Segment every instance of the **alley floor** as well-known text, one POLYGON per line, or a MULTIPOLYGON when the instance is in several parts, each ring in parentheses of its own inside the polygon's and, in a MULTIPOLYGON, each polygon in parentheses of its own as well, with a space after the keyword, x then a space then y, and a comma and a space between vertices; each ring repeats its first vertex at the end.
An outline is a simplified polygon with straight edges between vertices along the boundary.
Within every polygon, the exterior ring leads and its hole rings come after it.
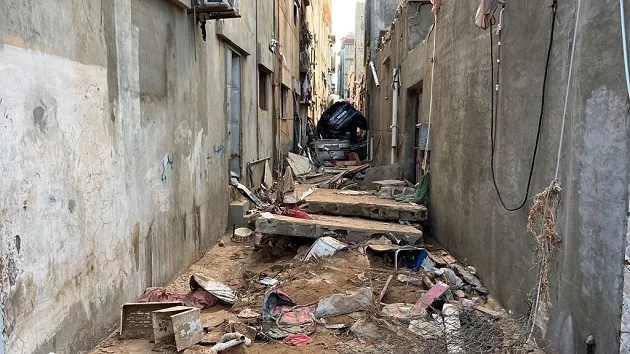
MULTIPOLYGON (((265 294, 270 288, 258 281, 266 276, 279 280, 278 286, 297 304, 314 304, 321 298, 335 294, 351 294, 366 286, 373 292, 374 304, 365 310, 339 316, 328 317, 311 336, 312 341, 305 347, 287 345, 281 340, 256 340, 248 347, 242 345, 223 352, 256 354, 311 353, 479 353, 487 352, 518 353, 533 352, 517 347, 522 339, 523 329, 511 321, 492 298, 486 297, 480 310, 470 310, 465 314, 469 320, 478 320, 473 329, 459 340, 459 345, 465 348, 469 346, 472 350, 449 351, 448 341, 443 345, 430 338, 434 331, 439 338, 439 329, 432 327, 411 329, 408 318, 393 318, 382 313, 378 309, 389 304, 412 304, 428 292, 412 280, 423 278, 409 269, 393 269, 388 260, 350 249, 329 257, 305 262, 301 260, 312 243, 304 239, 292 240, 285 238, 274 244, 274 249, 264 248, 256 253, 253 244, 232 243, 230 233, 202 258, 167 286, 167 290, 177 294, 190 292, 189 279, 194 273, 202 273, 222 282, 236 290, 240 297, 238 302, 232 306, 219 304, 204 311, 202 317, 206 333, 204 339, 211 343, 222 334, 230 331, 230 326, 248 324, 257 328, 258 318, 244 319, 237 317, 243 310, 250 309, 255 313, 260 314, 265 294), (379 303, 378 299, 391 274, 393 278, 379 303), (408 276, 410 280, 402 283, 401 276, 408 276), (464 337, 471 342, 466 343, 464 337)), ((116 332, 93 350, 90 354, 117 354, 178 353, 173 345, 156 344, 147 339, 121 340, 116 332)), ((212 353, 209 346, 195 345, 183 353, 212 353)), ((459 331, 465 330, 463 320, 459 331)), ((461 315, 466 311, 464 307, 460 307, 461 315)))

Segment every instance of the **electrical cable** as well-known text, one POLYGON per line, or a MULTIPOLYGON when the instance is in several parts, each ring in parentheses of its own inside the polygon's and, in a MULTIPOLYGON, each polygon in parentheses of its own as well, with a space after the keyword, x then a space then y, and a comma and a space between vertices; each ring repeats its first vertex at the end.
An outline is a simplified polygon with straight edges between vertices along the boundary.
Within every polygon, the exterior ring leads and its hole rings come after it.
MULTIPOLYGON (((552 10, 552 17, 549 43, 544 71, 540 113, 539 118, 535 143, 525 196, 523 201, 517 208, 509 208, 505 203, 498 186, 495 173, 496 127, 495 121, 498 121, 498 109, 496 118, 494 112, 495 108, 494 95, 495 95, 494 78, 494 57, 492 27, 490 29, 490 45, 491 67, 491 128, 490 134, 491 138, 491 170, 492 178, 495 190, 504 209, 510 212, 518 211, 525 206, 529 197, 534 168, 540 140, 542 121, 544 114, 545 100, 549 67, 555 29, 556 11, 557 2, 554 0, 551 6, 552 10)), ((498 91, 497 93, 497 102, 498 100, 498 91)))

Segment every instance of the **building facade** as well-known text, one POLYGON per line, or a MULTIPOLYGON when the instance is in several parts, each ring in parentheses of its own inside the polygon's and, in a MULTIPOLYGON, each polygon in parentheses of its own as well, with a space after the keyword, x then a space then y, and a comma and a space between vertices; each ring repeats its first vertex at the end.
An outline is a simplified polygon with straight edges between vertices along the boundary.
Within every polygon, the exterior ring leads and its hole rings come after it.
MULTIPOLYGON (((308 75, 311 88, 311 96, 308 102, 308 111, 307 118, 317 122, 323 112, 327 107, 327 99, 330 93, 331 87, 330 74, 331 76, 330 56, 332 52, 331 33, 332 20, 330 0, 311 0, 310 5, 306 11, 306 24, 311 36, 311 45, 308 49, 311 60, 309 71, 303 74, 308 75)), ((302 77, 302 88, 306 87, 304 80, 306 80, 306 76, 302 77)))
POLYGON ((354 34, 351 33, 341 39, 341 47, 338 55, 339 59, 338 81, 337 88, 337 94, 343 99, 349 98, 351 85, 349 78, 350 76, 350 72, 354 70, 355 42, 354 34))
MULTIPOLYGON (((297 136, 293 124, 300 102, 299 32, 309 1, 243 1, 228 19, 194 11, 190 0, 124 0, 62 1, 51 7, 41 4, 25 7, 21 0, 6 0, 0 8, 0 77, 14 84, 0 86, 0 150, 5 152, 0 168, 0 353, 83 353, 118 327, 121 304, 137 300, 146 287, 163 285, 198 258, 228 229, 228 206, 231 202, 229 182, 231 172, 241 176, 242 183, 254 188, 258 185, 265 160, 276 166, 284 152, 291 151, 297 136)), ((322 16, 311 21, 316 33, 331 26, 322 16)), ((316 54, 316 67, 326 72, 327 53, 316 54)), ((315 76, 316 95, 323 95, 325 84, 315 76)), ((329 43, 325 32, 317 42, 329 43)), ((326 1, 312 1, 323 8, 326 1)))

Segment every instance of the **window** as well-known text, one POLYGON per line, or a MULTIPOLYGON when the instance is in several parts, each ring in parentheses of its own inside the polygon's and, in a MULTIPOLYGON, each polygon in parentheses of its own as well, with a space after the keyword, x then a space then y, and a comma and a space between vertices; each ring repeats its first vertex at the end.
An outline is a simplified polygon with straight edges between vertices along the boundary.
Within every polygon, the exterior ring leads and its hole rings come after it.
POLYGON ((269 73, 264 70, 265 69, 259 68, 259 80, 258 84, 259 86, 259 94, 258 98, 259 102, 259 109, 267 111, 269 108, 269 73))
POLYGON ((288 108, 287 104, 288 98, 288 87, 282 85, 281 100, 281 115, 282 119, 287 119, 288 108))
POLYGON ((295 0, 294 3, 294 17, 293 15, 294 25, 296 26, 298 25, 299 9, 298 3, 295 0))

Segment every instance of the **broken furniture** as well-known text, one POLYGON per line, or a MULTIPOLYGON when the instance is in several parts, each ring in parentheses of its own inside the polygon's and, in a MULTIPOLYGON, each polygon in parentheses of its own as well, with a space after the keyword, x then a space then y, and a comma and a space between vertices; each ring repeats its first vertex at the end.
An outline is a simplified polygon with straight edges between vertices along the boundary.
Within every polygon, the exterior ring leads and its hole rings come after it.
POLYGON ((390 244, 369 244, 366 248, 373 251, 378 253, 382 253, 393 252, 394 254, 394 267, 397 271, 398 267, 398 262, 400 252, 405 252, 418 253, 425 249, 421 248, 412 246, 402 246, 390 244))
POLYGON ((177 351, 181 351, 201 341, 203 337, 203 329, 201 321, 201 309, 183 306, 178 306, 159 310, 152 312, 152 324, 155 343, 175 343, 177 351))
POLYGON ((152 312, 155 311, 182 305, 182 302, 150 302, 148 303, 127 303, 122 306, 119 338, 124 339, 152 339, 153 337, 152 312))

